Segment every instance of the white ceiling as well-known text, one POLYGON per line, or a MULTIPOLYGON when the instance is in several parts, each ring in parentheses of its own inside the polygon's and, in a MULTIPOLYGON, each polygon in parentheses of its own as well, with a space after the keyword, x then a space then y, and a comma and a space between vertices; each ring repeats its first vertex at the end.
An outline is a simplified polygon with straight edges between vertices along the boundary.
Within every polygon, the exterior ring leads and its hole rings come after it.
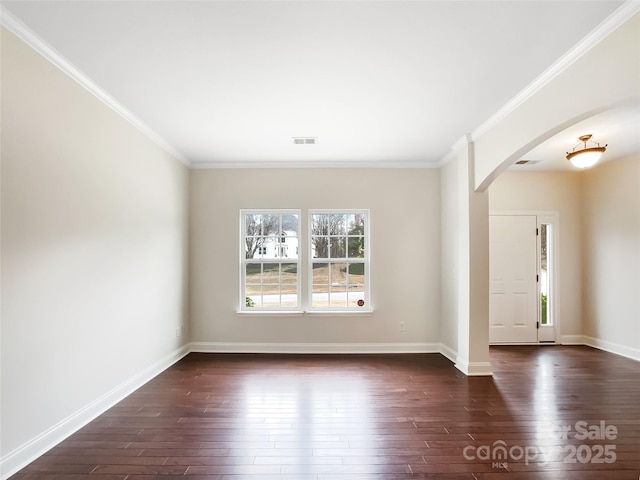
MULTIPOLYGON (((460 138, 479 127, 624 3, 620 1, 292 1, 3 1, 6 10, 176 150, 192 167, 221 166, 343 165, 418 166, 438 165, 460 138), (292 137, 317 137, 317 145, 294 145, 292 137)), ((571 142, 559 137, 553 147, 531 151, 530 158, 546 158, 572 148, 580 134, 591 133, 613 148, 615 135, 597 125, 587 125, 570 133, 571 142)))

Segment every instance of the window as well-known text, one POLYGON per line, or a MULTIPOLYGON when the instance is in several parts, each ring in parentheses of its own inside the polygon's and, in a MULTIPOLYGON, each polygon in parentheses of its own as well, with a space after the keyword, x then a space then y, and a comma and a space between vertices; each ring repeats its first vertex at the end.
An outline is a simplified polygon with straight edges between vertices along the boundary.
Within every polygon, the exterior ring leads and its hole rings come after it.
POLYGON ((310 257, 310 310, 354 310, 363 309, 368 303, 368 240, 367 229, 368 225, 367 212, 363 211, 311 211, 309 223, 310 257))
POLYGON ((551 249, 552 243, 552 224, 541 223, 539 228, 540 240, 540 258, 539 262, 540 268, 539 282, 540 290, 540 325, 553 325, 551 308, 551 259, 552 253, 551 249))
POLYGON ((297 254, 299 237, 299 211, 254 211, 242 210, 241 215, 242 234, 241 273, 241 310, 259 309, 300 310, 300 281, 298 273, 300 269, 300 261, 297 254))
POLYGON ((302 245, 300 233, 300 210, 241 210, 241 312, 268 311, 370 311, 369 298, 369 282, 368 211, 338 210, 309 210, 307 226, 308 232, 302 245), (300 255, 307 257, 307 262, 301 262, 300 255))

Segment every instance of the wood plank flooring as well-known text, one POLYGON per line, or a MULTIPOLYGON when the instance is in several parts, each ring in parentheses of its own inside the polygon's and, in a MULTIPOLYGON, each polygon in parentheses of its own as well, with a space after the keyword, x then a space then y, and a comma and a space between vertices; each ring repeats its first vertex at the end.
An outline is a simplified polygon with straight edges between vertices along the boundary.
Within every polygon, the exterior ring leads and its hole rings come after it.
POLYGON ((173 479, 202 480, 359 480, 364 479, 525 480, 638 480, 640 476, 640 363, 586 347, 491 347, 494 377, 466 377, 442 356, 435 354, 387 355, 276 355, 190 354, 14 476, 12 480, 57 480, 61 479, 128 480, 173 479))

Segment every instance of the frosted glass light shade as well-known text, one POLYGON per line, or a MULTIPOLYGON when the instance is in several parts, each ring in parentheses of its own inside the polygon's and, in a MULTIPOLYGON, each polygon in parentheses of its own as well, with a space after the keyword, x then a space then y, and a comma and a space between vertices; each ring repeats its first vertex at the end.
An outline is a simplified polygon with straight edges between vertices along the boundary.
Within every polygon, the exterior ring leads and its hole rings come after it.
POLYGON ((566 157, 571 161, 572 165, 578 168, 587 168, 591 167, 596 164, 602 155, 605 149, 602 147, 595 148, 590 148, 578 151, 571 154, 566 157))
POLYGON ((583 169, 588 168, 596 164, 606 149, 607 145, 603 147, 599 143, 591 142, 598 146, 587 148, 587 142, 591 140, 592 135, 590 134, 579 136, 579 141, 583 143, 584 147, 582 150, 574 150, 569 153, 568 151, 566 157, 575 167, 583 169))

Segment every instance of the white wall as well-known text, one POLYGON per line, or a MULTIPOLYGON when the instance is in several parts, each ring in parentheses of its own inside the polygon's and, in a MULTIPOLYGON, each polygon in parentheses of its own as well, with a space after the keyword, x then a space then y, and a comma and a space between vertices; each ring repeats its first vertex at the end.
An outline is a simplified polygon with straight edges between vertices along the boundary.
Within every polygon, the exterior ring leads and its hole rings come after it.
POLYGON ((186 335, 176 338, 176 327, 187 323, 188 170, 37 53, 2 29, 2 192, 2 290, 1 413, 2 475, 67 435, 104 403, 114 399, 114 390, 156 365, 163 364, 188 341, 186 335))
POLYGON ((584 306, 585 322, 584 332, 588 343, 629 356, 640 360, 640 154, 631 158, 602 164, 583 173, 581 179, 583 231, 583 242, 584 286, 582 298, 584 306))
POLYGON ((582 315, 582 272, 581 241, 582 235, 580 192, 580 172, 509 172, 502 173, 489 187, 489 212, 559 212, 559 228, 556 232, 559 238, 559 250, 557 279, 559 280, 556 291, 559 296, 556 313, 558 317, 561 335, 566 336, 583 335, 582 315))
POLYGON ((456 360, 458 345, 458 280, 459 220, 458 181, 457 162, 452 160, 446 163, 440 170, 441 176, 441 250, 440 254, 441 264, 441 315, 440 340, 443 346, 443 351, 452 361, 456 360))
MULTIPOLYGON (((440 196, 438 170, 414 169, 268 169, 260 170, 239 169, 235 170, 195 170, 191 172, 190 188, 191 192, 191 316, 194 341, 202 343, 196 347, 204 350, 245 349, 247 344, 261 344, 258 349, 269 349, 269 345, 278 344, 277 350, 294 349, 301 344, 339 344, 335 348, 343 351, 358 350, 358 346, 376 344, 373 349, 378 351, 382 345, 400 345, 391 349, 424 348, 425 344, 439 343, 440 293, 440 196), (280 316, 238 315, 239 290, 239 212, 240 208, 300 208, 304 217, 311 208, 369 208, 371 216, 371 296, 374 313, 370 316, 280 316), (406 331, 400 332, 399 323, 405 321, 406 331)), ((308 347, 316 352, 324 347, 308 347)))

